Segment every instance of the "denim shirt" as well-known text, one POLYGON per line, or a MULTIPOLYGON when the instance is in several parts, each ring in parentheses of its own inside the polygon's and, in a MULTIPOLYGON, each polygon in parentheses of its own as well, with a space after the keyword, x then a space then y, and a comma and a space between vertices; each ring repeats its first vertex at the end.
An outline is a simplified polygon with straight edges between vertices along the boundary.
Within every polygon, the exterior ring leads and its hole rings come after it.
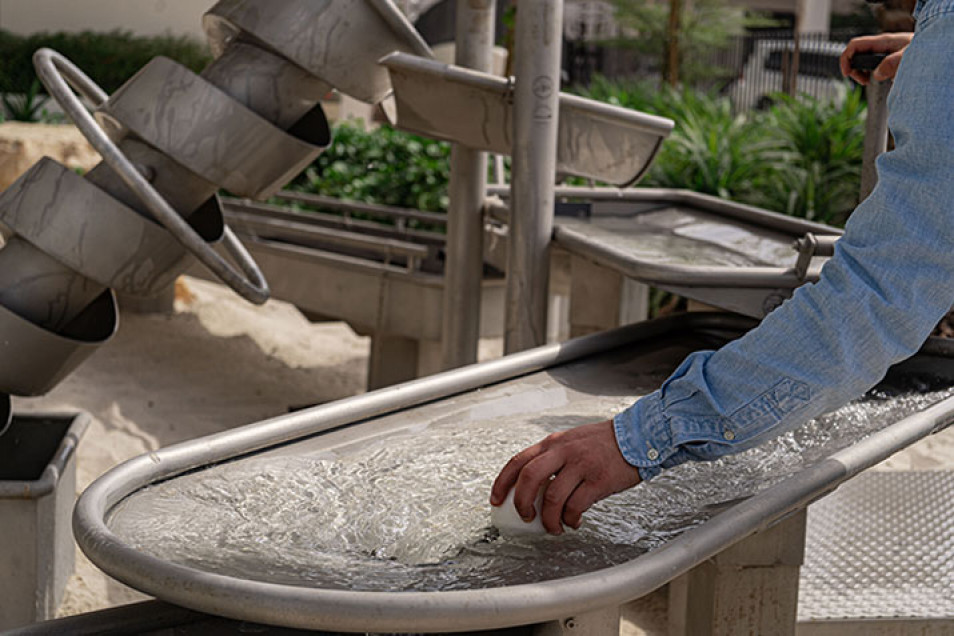
POLYGON ((954 0, 921 0, 917 7, 917 31, 905 53, 889 98, 889 126, 895 138, 895 149, 877 158, 878 186, 851 216, 844 235, 836 244, 834 256, 825 264, 818 282, 801 287, 755 329, 717 351, 692 353, 658 390, 641 399, 614 419, 617 442, 623 455, 647 481, 666 469, 687 461, 711 459, 748 449, 856 398, 880 381, 889 366, 914 354, 954 302, 954 0))

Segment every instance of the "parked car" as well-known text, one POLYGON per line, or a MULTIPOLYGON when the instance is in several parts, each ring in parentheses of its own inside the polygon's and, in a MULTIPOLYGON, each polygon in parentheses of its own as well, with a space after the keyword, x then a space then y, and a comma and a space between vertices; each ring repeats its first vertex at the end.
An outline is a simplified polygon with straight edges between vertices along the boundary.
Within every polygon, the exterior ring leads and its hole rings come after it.
MULTIPOLYGON (((728 85, 726 92, 738 110, 767 107, 773 102, 773 94, 785 90, 784 78, 794 57, 796 43, 792 40, 757 40, 754 48, 747 60, 739 77, 728 85)), ((851 84, 840 74, 839 59, 846 46, 843 42, 808 40, 799 43, 798 70, 795 90, 797 94, 804 94, 820 100, 830 100, 844 96, 851 84)))

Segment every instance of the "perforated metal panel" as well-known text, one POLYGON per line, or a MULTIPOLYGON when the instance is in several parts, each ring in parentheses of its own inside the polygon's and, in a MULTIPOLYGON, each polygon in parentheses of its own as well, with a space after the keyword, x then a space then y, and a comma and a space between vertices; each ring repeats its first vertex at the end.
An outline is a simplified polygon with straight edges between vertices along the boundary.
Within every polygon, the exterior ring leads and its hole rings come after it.
POLYGON ((831 495, 809 507, 805 562, 801 572, 798 621, 861 618, 933 618, 954 617, 954 472, 869 472, 847 482, 831 495))

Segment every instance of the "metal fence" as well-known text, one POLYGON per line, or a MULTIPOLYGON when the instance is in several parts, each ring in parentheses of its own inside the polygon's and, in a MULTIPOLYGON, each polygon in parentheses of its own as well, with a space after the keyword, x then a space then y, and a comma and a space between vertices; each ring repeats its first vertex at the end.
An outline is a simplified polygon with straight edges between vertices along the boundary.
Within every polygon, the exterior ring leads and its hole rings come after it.
MULTIPOLYGON (((839 57, 849 39, 863 33, 857 30, 841 30, 828 33, 796 33, 791 29, 759 31, 731 38, 725 46, 702 54, 684 55, 680 79, 683 84, 729 96, 738 111, 768 106, 776 93, 805 94, 823 100, 833 98, 843 93, 848 85, 839 71, 839 57)), ((611 79, 660 82, 662 77, 662 52, 641 53, 624 42, 604 43, 581 40, 566 40, 564 54, 564 78, 568 84, 588 85, 597 74, 611 79)))

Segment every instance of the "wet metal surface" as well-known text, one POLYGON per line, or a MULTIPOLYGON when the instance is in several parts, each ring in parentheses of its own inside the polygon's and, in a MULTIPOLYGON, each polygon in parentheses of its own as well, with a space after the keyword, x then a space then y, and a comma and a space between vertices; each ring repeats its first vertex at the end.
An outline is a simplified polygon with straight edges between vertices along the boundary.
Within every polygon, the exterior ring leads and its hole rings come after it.
MULTIPOLYGON (((513 155, 514 81, 492 75, 399 53, 388 55, 382 62, 388 69, 395 87, 398 127, 435 138, 461 143, 469 147, 505 155, 513 155)), ((559 97, 559 131, 557 141, 556 171, 561 174, 577 175, 620 186, 629 185, 640 178, 653 160, 663 139, 668 136, 674 124, 671 120, 562 93, 559 97)))
MULTIPOLYGON (((400 487, 412 495, 379 497, 377 502, 348 502, 347 487, 336 490, 335 479, 350 475, 349 462, 362 484, 386 486, 391 474, 400 484, 402 447, 415 455, 408 467, 426 472, 432 461, 454 467, 452 444, 414 445, 430 436, 478 434, 479 444, 494 444, 493 428, 517 430, 520 419, 533 424, 554 415, 563 427, 603 417, 655 385, 689 350, 716 346, 728 325, 724 318, 699 315, 629 327, 463 369, 269 421, 145 456, 107 474, 86 492, 77 509, 77 539, 94 561, 111 575, 172 603, 248 620, 299 627, 356 631, 439 631, 489 628, 554 620, 588 609, 617 605, 646 593, 739 540, 826 493, 851 475, 950 422, 953 400, 931 382, 888 388, 869 402, 826 416, 766 447, 727 460, 728 465, 691 464, 637 490, 646 505, 644 514, 623 515, 643 530, 612 522, 601 528, 619 544, 655 548, 647 554, 592 572, 520 585, 501 578, 495 587, 456 590, 454 580, 484 577, 474 565, 499 546, 480 521, 463 534, 464 550, 437 538, 446 519, 443 505, 429 508, 430 495, 415 499, 413 484, 400 487), (188 562, 171 563, 131 537, 125 542, 105 527, 107 516, 120 533, 126 499, 147 484, 166 482, 153 492, 173 506, 187 500, 236 518, 213 530, 181 528, 187 539, 229 552, 233 537, 239 550, 219 566, 198 563, 191 549, 176 554, 188 562), (345 542, 364 535, 372 541, 343 555, 374 566, 366 581, 371 588, 402 570, 436 577, 429 585, 399 584, 385 592, 334 588, 327 554, 315 540, 327 527, 333 530, 330 541, 345 542), (283 496, 291 498, 292 515, 333 515, 299 530, 283 521, 283 496), (275 524, 275 534, 253 530, 257 513, 275 524), (256 553, 266 555, 272 566, 252 565, 256 553), (325 496, 345 497, 330 506, 320 504, 325 496), (236 490, 226 472, 233 469, 240 487, 236 490), (903 386, 928 392, 909 396, 903 386), (380 513, 396 522, 372 521, 380 513), (283 478, 298 484, 283 489, 283 478), (289 561, 305 559, 289 570, 289 561), (674 514, 660 518, 663 508, 674 514)), ((136 494, 128 500, 131 521, 150 521, 150 506, 138 507, 136 494)), ((462 500, 467 489, 480 490, 480 479, 460 485, 462 500)), ((446 481, 433 494, 439 499, 449 489, 446 481)), ((583 533, 557 539, 571 543, 583 533)))

